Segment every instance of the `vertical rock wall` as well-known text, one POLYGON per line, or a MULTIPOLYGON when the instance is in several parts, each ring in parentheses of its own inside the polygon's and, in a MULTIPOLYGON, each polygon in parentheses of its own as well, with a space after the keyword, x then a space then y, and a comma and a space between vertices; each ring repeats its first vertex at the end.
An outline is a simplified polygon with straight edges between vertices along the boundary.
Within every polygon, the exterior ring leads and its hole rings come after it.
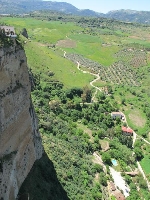
POLYGON ((27 176, 35 161, 36 160, 41 158, 43 152, 43 148, 41 142, 41 138, 38 130, 38 126, 36 118, 32 104, 30 96, 31 88, 29 80, 29 76, 27 66, 27 62, 24 50, 19 45, 13 44, 15 45, 8 48, 0 48, 0 200, 12 200, 16 198, 20 187, 23 182, 27 176))

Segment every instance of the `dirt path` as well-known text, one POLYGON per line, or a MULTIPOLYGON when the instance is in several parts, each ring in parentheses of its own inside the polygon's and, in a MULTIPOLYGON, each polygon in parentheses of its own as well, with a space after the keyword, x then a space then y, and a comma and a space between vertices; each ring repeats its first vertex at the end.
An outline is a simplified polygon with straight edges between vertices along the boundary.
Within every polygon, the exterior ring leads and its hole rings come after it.
MULTIPOLYGON (((96 79, 92 80, 90 83, 91 86, 96 89, 96 90, 92 98, 92 102, 96 102, 95 97, 98 91, 102 92, 102 90, 98 87, 93 85, 93 83, 94 83, 100 79, 99 73, 97 74, 95 74, 91 72, 82 70, 80 67, 80 63, 77 61, 76 60, 77 64, 77 69, 84 73, 87 73, 92 75, 96 77, 96 79)), ((66 58, 66 51, 64 51, 64 58, 66 58)), ((67 35, 66 37, 69 39, 67 35)))
POLYGON ((150 184, 147 178, 146 177, 144 172, 139 162, 137 161, 138 168, 146 182, 149 190, 150 192, 150 184))
MULTIPOLYGON (((90 83, 91 86, 96 89, 96 90, 92 98, 92 102, 96 102, 95 97, 98 91, 102 92, 101 89, 93 85, 93 83, 94 83, 100 79, 100 78, 99 74, 95 74, 88 71, 83 71, 85 70, 80 69, 80 64, 77 60, 77 69, 84 73, 87 73, 92 75, 96 77, 96 79, 92 80, 90 83)), ((118 186, 119 186, 120 186, 120 181, 121 181, 122 182, 122 186, 121 189, 123 190, 124 194, 126 197, 128 196, 129 188, 126 187, 124 180, 123 180, 120 178, 123 178, 119 176, 122 176, 117 174, 118 173, 120 173, 113 170, 115 169, 111 168, 110 169, 112 176, 114 176, 114 181, 115 181, 120 179, 120 180, 118 185, 118 182, 114 183, 118 186)), ((103 166, 103 169, 106 173, 106 167, 103 162, 100 156, 95 152, 93 154, 94 158, 93 162, 97 163, 103 166)), ((150 191, 150 183, 149 183, 147 178, 146 177, 144 172, 139 162, 137 161, 138 168, 142 175, 145 180, 146 180, 149 191, 150 191)), ((132 146, 134 147, 135 142, 137 138, 139 138, 141 139, 146 143, 150 145, 150 142, 149 142, 145 139, 142 137, 138 135, 137 135, 135 131, 133 131, 133 144, 132 146)), ((130 127, 128 125, 125 114, 124 113, 120 111, 120 112, 124 117, 124 121, 130 129, 130 127)), ((66 58, 66 51, 64 51, 64 58, 66 58)))
POLYGON ((103 171, 106 173, 107 173, 107 169, 102 160, 101 156, 99 155, 95 152, 93 154, 94 158, 93 162, 98 164, 102 166, 103 167, 103 171))
POLYGON ((100 78, 99 74, 95 74, 88 71, 83 71, 85 70, 80 69, 80 64, 77 60, 77 66, 78 70, 82 71, 83 73, 87 73, 92 75, 97 77, 95 78, 97 79, 92 80, 90 83, 90 85, 96 89, 96 90, 92 98, 92 102, 96 102, 95 97, 98 91, 102 92, 100 88, 93 85, 93 83, 94 83, 100 79, 100 78))
MULTIPOLYGON (((142 175, 145 180, 146 180, 147 186, 150 192, 150 184, 147 178, 146 177, 144 172, 139 162, 137 161, 138 168, 142 175)), ((142 137, 138 135, 137 135, 135 131, 133 131, 133 142, 132 146, 134 147, 135 142, 137 138, 138 138, 142 139, 145 143, 150 144, 150 142, 149 142, 142 137)), ((126 122, 127 126, 130 128, 128 125, 125 114, 124 113, 120 111, 122 115, 123 115, 125 119, 124 122, 126 122)))
POLYGON ((127 186, 125 181, 121 175, 121 172, 118 172, 111 167, 109 167, 111 175, 112 175, 115 185, 121 190, 122 190, 125 197, 128 197, 129 195, 130 190, 129 186, 127 186))

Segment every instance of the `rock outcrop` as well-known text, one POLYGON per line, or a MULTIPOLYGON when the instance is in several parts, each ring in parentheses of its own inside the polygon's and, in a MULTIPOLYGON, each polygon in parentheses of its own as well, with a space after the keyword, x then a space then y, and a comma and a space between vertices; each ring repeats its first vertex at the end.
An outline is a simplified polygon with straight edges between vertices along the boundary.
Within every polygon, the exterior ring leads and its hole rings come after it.
POLYGON ((15 43, 12 46, 5 48, 4 47, 0 48, 0 200, 12 200, 16 199, 19 189, 22 184, 30 171, 33 165, 36 160, 42 158, 43 148, 41 142, 41 138, 38 129, 38 125, 33 106, 30 98, 31 88, 30 84, 28 71, 27 66, 27 60, 24 51, 20 45, 15 43))

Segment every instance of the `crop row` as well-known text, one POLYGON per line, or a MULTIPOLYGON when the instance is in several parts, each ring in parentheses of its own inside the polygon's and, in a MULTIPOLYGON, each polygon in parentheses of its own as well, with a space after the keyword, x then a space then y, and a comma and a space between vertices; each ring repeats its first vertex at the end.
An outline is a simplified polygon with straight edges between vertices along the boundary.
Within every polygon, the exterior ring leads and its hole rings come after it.
POLYGON ((134 73, 134 69, 131 68, 129 64, 125 64, 124 62, 120 61, 116 63, 115 63, 109 67, 105 67, 98 63, 89 59, 85 58, 81 55, 75 54, 68 54, 67 53, 66 58, 74 62, 75 63, 79 62, 82 67, 84 67, 92 72, 92 73, 99 74, 102 81, 108 82, 114 84, 119 84, 133 86, 139 86, 140 84, 137 77, 135 71, 134 73))
POLYGON ((66 58, 74 62, 75 63, 79 62, 81 66, 88 68, 88 69, 94 73, 98 73, 101 68, 102 70, 103 66, 96 62, 89 59, 85 58, 81 55, 77 54, 68 54, 67 53, 66 58))
POLYGON ((138 67, 145 66, 147 62, 147 56, 146 51, 137 49, 125 49, 123 50, 122 50, 115 54, 115 57, 117 57, 119 61, 123 61, 127 63, 132 67, 138 67))
POLYGON ((107 69, 105 72, 105 73, 100 74, 101 79, 102 81, 106 81, 106 82, 108 81, 114 84, 119 84, 133 86, 139 86, 140 84, 137 79, 136 73, 127 65, 126 66, 123 62, 119 62, 117 63, 116 63, 112 65, 108 68, 107 69))

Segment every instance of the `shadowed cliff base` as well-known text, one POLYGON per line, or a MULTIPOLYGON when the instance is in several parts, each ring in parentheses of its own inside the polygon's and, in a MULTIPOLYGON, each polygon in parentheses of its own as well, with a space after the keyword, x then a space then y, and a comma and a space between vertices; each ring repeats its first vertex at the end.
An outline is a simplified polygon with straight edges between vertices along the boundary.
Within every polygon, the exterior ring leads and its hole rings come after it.
POLYGON ((26 200, 30 199, 35 200, 69 200, 69 199, 66 192, 61 185, 58 179, 57 178, 56 172, 53 165, 52 161, 50 161, 46 153, 45 152, 41 158, 41 159, 35 161, 35 162, 30 172, 25 180, 22 185, 19 191, 18 198, 16 199, 21 200, 26 200))

